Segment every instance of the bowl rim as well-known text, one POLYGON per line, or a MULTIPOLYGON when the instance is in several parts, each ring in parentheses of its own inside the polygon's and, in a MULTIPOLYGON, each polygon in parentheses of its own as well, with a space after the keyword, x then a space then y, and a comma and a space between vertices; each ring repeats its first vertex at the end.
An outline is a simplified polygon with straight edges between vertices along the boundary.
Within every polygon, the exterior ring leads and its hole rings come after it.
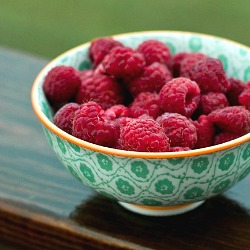
MULTIPOLYGON (((53 133, 63 139, 80 147, 90 150, 110 155, 117 156, 133 158, 161 159, 174 158, 180 158, 204 155, 213 153, 231 148, 242 144, 250 141, 250 133, 249 133, 231 141, 216 145, 208 147, 197 149, 193 149, 188 151, 172 152, 145 152, 129 151, 111 148, 91 143, 77 138, 65 132, 52 123, 42 111, 39 104, 37 97, 37 93, 40 80, 48 71, 51 67, 56 61, 64 56, 85 46, 89 46, 91 41, 90 41, 72 48, 54 58, 47 64, 43 67, 34 80, 31 90, 31 94, 30 95, 32 107, 37 117, 43 125, 53 133)), ((240 43, 224 38, 218 36, 195 32, 184 31, 164 30, 154 30, 152 31, 143 31, 124 33, 115 35, 111 35, 108 37, 119 38, 141 34, 146 35, 168 34, 191 35, 195 35, 219 40, 236 45, 247 50, 250 50, 250 48, 240 43)))

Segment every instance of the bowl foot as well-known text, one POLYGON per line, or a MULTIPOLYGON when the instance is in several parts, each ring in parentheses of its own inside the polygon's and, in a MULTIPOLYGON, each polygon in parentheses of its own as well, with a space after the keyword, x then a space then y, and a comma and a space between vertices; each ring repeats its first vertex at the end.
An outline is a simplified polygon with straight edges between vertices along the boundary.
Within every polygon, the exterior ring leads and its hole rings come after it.
POLYGON ((194 209, 204 203, 204 201, 200 201, 194 203, 181 205, 169 206, 151 206, 139 205, 131 204, 123 202, 118 202, 120 205, 128 210, 142 215, 153 216, 169 216, 176 215, 180 214, 185 213, 194 209))

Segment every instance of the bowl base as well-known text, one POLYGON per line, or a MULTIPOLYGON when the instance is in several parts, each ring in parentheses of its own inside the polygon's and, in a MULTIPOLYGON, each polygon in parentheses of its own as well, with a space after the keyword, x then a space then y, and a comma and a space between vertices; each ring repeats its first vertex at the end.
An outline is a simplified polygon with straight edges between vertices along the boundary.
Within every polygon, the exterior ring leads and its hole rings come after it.
POLYGON ((123 202, 118 202, 121 206, 128 210, 142 215, 153 216, 169 216, 176 215, 180 214, 185 213, 194 209, 198 207, 204 203, 204 201, 200 201, 194 203, 181 205, 169 206, 151 206, 139 205, 131 204, 123 202))

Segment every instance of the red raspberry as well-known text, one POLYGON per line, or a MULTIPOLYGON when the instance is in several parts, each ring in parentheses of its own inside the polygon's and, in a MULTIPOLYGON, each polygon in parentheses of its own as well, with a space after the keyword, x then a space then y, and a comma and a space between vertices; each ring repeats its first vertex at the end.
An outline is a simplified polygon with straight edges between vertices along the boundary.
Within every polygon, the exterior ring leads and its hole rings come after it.
POLYGON ((193 121, 194 126, 196 127, 197 133, 197 141, 194 147, 195 148, 203 148, 207 147, 212 146, 214 142, 215 130, 213 123, 209 121, 207 116, 206 115, 202 115, 195 121, 193 121))
POLYGON ((147 40, 143 42, 138 46, 137 51, 143 54, 147 65, 149 65, 155 62, 156 62, 167 65, 170 61, 171 57, 171 52, 167 45, 157 40, 147 40))
POLYGON ((201 96, 200 105, 199 103, 200 109, 202 114, 208 114, 217 109, 222 108, 229 106, 229 104, 225 94, 221 93, 218 93, 210 92, 206 94, 202 94, 201 96))
POLYGON ((238 98, 238 102, 243 106, 247 108, 249 111, 250 109, 250 83, 242 92, 239 96, 238 98))
POLYGON ((180 75, 180 71, 181 63, 186 56, 190 54, 187 52, 180 52, 173 56, 170 62, 169 67, 171 70, 174 77, 179 77, 180 75))
POLYGON ((82 81, 88 78, 88 77, 92 77, 93 76, 95 72, 93 70, 89 69, 81 71, 79 71, 79 75, 81 80, 82 81))
POLYGON ((91 60, 93 64, 93 68, 95 68, 101 63, 104 58, 109 52, 111 49, 118 46, 123 47, 122 43, 113 39, 114 38, 107 37, 103 37, 105 38, 98 38, 92 41, 89 50, 89 55, 91 60))
POLYGON ((201 60, 200 60, 190 69, 189 74, 190 79, 194 81, 198 84, 200 88, 202 93, 215 92, 221 92, 225 93, 230 87, 230 83, 228 80, 223 68, 223 66, 220 60, 213 58, 207 57, 201 60))
POLYGON ((226 93, 227 98, 231 106, 239 105, 238 98, 239 96, 245 88, 246 87, 244 83, 240 80, 233 78, 229 78, 230 86, 229 90, 226 93))
POLYGON ((150 118, 135 118, 129 122, 123 127, 121 128, 120 137, 120 144, 123 150, 133 151, 146 152, 164 152, 169 151, 170 146, 166 135, 163 130, 157 122, 150 118))
POLYGON ((96 103, 91 101, 82 105, 75 113, 73 120, 72 135, 80 139, 93 143, 103 146, 112 147, 116 144, 119 136, 119 127, 112 121, 105 119, 104 114, 104 110, 96 103))
POLYGON ((129 108, 121 104, 117 104, 119 105, 115 105, 106 110, 104 114, 106 117, 112 120, 113 120, 120 117, 129 117, 130 113, 129 108))
POLYGON ((156 121, 160 124, 161 127, 163 127, 164 131, 168 138, 169 138, 171 147, 188 147, 192 149, 196 143, 197 139, 197 135, 196 128, 188 118, 180 114, 176 113, 167 113, 167 112, 162 115, 158 117, 156 121))
POLYGON ((53 121, 55 125, 64 131, 70 134, 72 134, 72 121, 75 114, 75 112, 80 106, 79 104, 75 103, 67 103, 57 111, 54 117, 54 119, 53 121))
POLYGON ((197 107, 199 103, 200 99, 200 91, 199 87, 195 82, 183 77, 178 77, 180 78, 175 78, 166 83, 161 90, 159 94, 160 98, 160 106, 164 111, 168 112, 179 113, 185 116, 190 116, 193 114, 197 107))
POLYGON ((144 68, 144 72, 136 78, 132 79, 129 83, 129 89, 133 96, 137 96, 139 93, 144 92, 159 92, 160 90, 166 82, 172 79, 172 76, 170 72, 166 66, 157 62, 154 63, 144 68))
POLYGON ((127 47, 114 47, 110 52, 104 59, 102 63, 104 72, 109 75, 116 78, 131 78, 136 76, 143 72, 144 67, 145 65, 145 61, 142 55, 131 48, 127 47))
POLYGON ((91 100, 96 102, 104 109, 110 108, 111 106, 122 103, 123 102, 123 98, 121 86, 119 85, 117 81, 109 76, 98 74, 94 74, 93 76, 88 77, 81 82, 81 85, 78 92, 76 96, 76 102, 80 104, 87 102, 91 100))
POLYGON ((159 96, 157 93, 143 92, 137 96, 129 107, 131 117, 137 118, 144 114, 145 114, 154 118, 155 119, 164 112, 162 110, 160 107, 160 101, 159 96))
POLYGON ((183 60, 180 61, 179 71, 179 75, 183 77, 187 77, 189 76, 189 72, 196 63, 202 59, 206 58, 206 55, 205 55, 201 53, 187 53, 187 55, 185 56, 183 56, 183 60))
POLYGON ((219 134, 215 136, 214 145, 216 145, 230 141, 240 137, 241 135, 228 132, 223 132, 219 133, 219 134))
POLYGON ((168 151, 173 152, 178 152, 192 150, 188 147, 170 147, 170 150, 168 151))
POLYGON ((241 106, 230 106, 222 109, 218 109, 214 111, 208 115, 208 119, 217 126, 224 132, 229 132, 243 135, 249 132, 250 132, 250 111, 245 108, 241 106))
POLYGON ((72 98, 73 98, 77 91, 80 85, 81 81, 79 75, 79 71, 70 66, 66 66, 60 65, 62 66, 57 66, 50 70, 45 78, 43 85, 43 89, 46 96, 50 102, 54 104, 67 102, 72 98))

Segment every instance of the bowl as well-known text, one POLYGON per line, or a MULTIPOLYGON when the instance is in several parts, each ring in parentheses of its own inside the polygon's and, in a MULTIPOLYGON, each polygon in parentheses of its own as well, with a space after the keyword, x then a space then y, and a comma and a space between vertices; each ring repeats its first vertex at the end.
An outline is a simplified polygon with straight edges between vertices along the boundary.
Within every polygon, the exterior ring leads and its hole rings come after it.
MULTIPOLYGON (((250 171, 250 133, 241 137, 225 143, 209 147, 187 151, 179 152, 154 153, 127 151, 100 146, 78 139, 56 127, 52 122, 53 112, 44 94, 42 87, 43 81, 49 70, 58 65, 65 65, 72 66, 80 70, 87 69, 91 65, 88 54, 90 43, 85 43, 60 55, 43 68, 34 81, 31 92, 31 100, 34 111, 41 123, 48 142, 61 162, 72 175, 85 185, 92 188, 100 194, 115 200, 125 208, 140 214, 156 216, 180 214, 191 210, 199 206, 208 199, 224 192, 246 177, 250 171)), ((240 79, 245 82, 250 79, 250 48, 235 42, 222 38, 204 34, 176 31, 150 31, 124 34, 113 36, 113 38, 132 48, 137 47, 143 40, 156 39, 167 44, 173 54, 180 52, 199 52, 220 59, 228 76, 240 79)))

